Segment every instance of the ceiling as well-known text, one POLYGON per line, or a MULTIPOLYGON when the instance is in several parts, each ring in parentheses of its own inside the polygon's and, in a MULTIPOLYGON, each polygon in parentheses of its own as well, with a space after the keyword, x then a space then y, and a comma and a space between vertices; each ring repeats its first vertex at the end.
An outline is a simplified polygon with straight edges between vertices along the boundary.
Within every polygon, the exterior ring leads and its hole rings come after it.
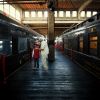
MULTIPOLYGON (((49 1, 50 0, 5 0, 11 4, 18 4, 18 6, 24 10, 47 10, 48 9, 47 5, 49 1)), ((56 10, 62 10, 60 9, 65 10, 74 10, 72 9, 77 10, 78 10, 82 4, 85 4, 83 3, 89 0, 52 0, 50 1, 55 1, 55 6, 56 10)), ((96 10, 100 10, 100 0, 90 0, 88 1, 93 1, 89 4, 90 5, 86 7, 85 10, 91 10, 95 9, 96 10)))
MULTIPOLYGON (((91 10, 95 11, 94 10, 99 12, 100 10, 100 0, 5 0, 10 4, 14 4, 17 5, 23 10, 48 10, 48 6, 50 2, 51 1, 55 4, 54 5, 55 10, 59 11, 60 10, 76 10, 80 12, 80 11, 85 10, 89 10, 93 11, 91 10)), ((47 24, 30 24, 32 25, 28 25, 38 32, 44 35, 48 34, 47 33, 47 24), (40 27, 37 29, 33 27, 35 27, 40 27)), ((70 27, 74 24, 75 26, 75 23, 71 23, 65 24, 58 23, 56 24, 55 25, 55 31, 56 35, 58 35, 66 29, 66 28, 63 27, 70 27)))

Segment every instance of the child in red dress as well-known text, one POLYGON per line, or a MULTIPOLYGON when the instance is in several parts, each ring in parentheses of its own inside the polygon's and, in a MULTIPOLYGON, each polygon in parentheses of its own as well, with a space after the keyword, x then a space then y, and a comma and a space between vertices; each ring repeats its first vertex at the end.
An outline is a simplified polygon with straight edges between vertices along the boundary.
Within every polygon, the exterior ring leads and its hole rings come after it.
POLYGON ((34 60, 34 68, 39 68, 39 63, 40 51, 39 45, 37 45, 35 44, 32 54, 32 56, 34 60))

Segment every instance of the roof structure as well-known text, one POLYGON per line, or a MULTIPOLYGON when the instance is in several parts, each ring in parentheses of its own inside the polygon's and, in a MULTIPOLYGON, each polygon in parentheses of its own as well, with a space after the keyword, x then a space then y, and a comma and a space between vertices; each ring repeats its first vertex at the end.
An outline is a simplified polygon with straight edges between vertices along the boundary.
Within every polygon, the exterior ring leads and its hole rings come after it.
MULTIPOLYGON (((81 11, 95 11, 100 12, 100 0, 0 0, 0 2, 5 3, 3 4, 7 3, 3 1, 7 1, 9 4, 16 5, 22 9, 24 11, 48 11, 50 4, 54 9, 52 10, 57 11, 77 11, 78 13, 77 12, 78 17, 76 18, 56 18, 55 21, 55 31, 56 35, 59 34, 65 30, 77 24, 78 23, 79 23, 84 20, 86 19, 83 18, 79 20, 79 15, 81 11), (53 1, 53 5, 52 4, 53 1)), ((47 35, 47 30, 48 26, 47 23, 47 19, 44 20, 43 17, 41 20, 41 18, 39 19, 35 18, 34 20, 30 22, 27 20, 23 18, 23 21, 22 22, 26 25, 30 26, 33 29, 40 33, 45 35, 46 33, 47 35), (36 21, 37 19, 37 23, 36 21)))

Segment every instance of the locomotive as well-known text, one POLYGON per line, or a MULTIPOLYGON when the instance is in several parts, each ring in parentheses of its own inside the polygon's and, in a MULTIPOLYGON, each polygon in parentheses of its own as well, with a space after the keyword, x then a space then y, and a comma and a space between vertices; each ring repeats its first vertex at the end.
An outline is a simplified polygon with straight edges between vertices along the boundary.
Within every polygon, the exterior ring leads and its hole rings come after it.
POLYGON ((34 37, 40 37, 40 34, 37 33, 31 29, 25 26, 18 23, 2 14, 0 14, 0 86, 1 86, 5 83, 6 83, 7 80, 9 76, 21 66, 31 59, 31 53, 32 45, 34 42, 34 37))
POLYGON ((61 43, 59 43, 59 40, 58 43, 61 44, 60 48, 61 47, 62 47, 65 54, 69 56, 69 57, 83 68, 85 69, 97 77, 100 78, 100 13, 97 13, 97 14, 91 17, 79 24, 75 26, 68 30, 66 30, 62 33, 64 34, 59 37, 63 39, 62 40, 61 43))

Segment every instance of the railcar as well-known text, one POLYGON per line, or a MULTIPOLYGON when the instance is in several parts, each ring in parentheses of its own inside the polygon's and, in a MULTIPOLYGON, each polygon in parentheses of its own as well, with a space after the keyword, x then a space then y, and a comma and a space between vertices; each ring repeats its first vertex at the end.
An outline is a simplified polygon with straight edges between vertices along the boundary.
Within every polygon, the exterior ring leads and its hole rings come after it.
POLYGON ((100 13, 99 13, 95 15, 79 24, 68 30, 64 31, 62 37, 61 35, 63 44, 62 46, 64 50, 64 53, 69 56, 69 57, 73 59, 72 60, 76 62, 80 65, 85 69, 97 77, 100 78, 100 13))
POLYGON ((6 83, 9 76, 21 66, 25 63, 31 59, 31 44, 34 43, 34 38, 32 37, 36 36, 38 36, 40 35, 34 32, 36 31, 33 31, 26 27, 15 22, 9 18, 5 16, 0 14, 0 86, 1 86, 5 83, 6 83))

